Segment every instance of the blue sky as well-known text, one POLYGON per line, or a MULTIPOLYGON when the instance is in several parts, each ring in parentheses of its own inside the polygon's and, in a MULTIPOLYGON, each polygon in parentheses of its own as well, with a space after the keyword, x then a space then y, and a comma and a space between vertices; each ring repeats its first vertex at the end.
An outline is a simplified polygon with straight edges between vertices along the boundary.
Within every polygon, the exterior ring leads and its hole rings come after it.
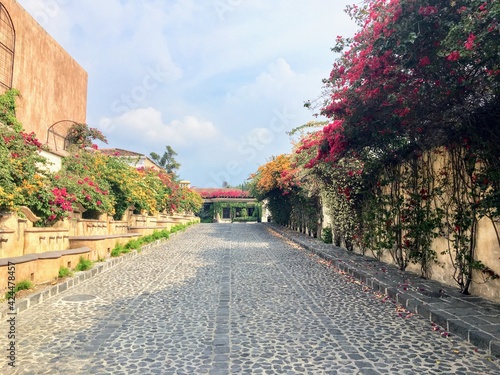
POLYGON ((336 56, 331 50, 337 35, 352 36, 357 28, 343 11, 352 0, 114 0, 99 1, 55 0, 17 0, 89 74, 87 121, 89 126, 99 128, 108 138, 108 147, 121 148, 147 154, 153 151, 162 154, 168 144, 178 153, 177 160, 181 163, 180 176, 198 187, 219 187, 224 180, 235 186, 244 181, 273 155, 290 152, 290 140, 286 132, 313 119, 311 112, 303 107, 303 103, 320 95, 322 86, 321 80, 328 76, 336 56))

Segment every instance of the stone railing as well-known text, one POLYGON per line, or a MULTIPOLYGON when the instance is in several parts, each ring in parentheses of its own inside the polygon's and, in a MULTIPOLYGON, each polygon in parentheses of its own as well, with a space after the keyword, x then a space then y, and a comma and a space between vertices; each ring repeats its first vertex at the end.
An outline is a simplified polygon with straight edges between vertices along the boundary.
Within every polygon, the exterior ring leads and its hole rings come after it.
POLYGON ((0 213, 0 291, 7 288, 8 276, 8 265, 15 265, 16 271, 16 281, 29 280, 35 283, 43 283, 53 281, 58 275, 60 267, 74 268, 78 264, 80 257, 94 261, 109 257, 113 248, 119 243, 123 244, 132 239, 164 229, 170 230, 174 225, 200 221, 193 215, 177 215, 173 217, 163 214, 154 216, 146 215, 134 215, 131 208, 122 220, 116 221, 106 215, 102 215, 96 219, 87 219, 82 217, 84 212, 82 208, 78 209, 68 218, 51 227, 37 227, 33 225, 39 220, 28 208, 22 208, 19 214, 13 213, 0 213))

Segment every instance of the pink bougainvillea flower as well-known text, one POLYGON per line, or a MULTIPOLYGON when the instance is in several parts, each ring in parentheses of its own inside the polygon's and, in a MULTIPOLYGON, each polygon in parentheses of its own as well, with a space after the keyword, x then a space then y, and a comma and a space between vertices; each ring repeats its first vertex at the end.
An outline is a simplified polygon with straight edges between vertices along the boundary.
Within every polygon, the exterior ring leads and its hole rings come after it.
POLYGON ((455 61, 459 60, 461 56, 459 51, 452 51, 447 57, 446 59, 449 61, 455 61))
POLYGON ((423 67, 427 66, 431 64, 430 58, 427 56, 425 56, 421 58, 419 62, 419 66, 423 67))
POLYGON ((438 13, 438 8, 434 6, 429 6, 423 7, 424 6, 420 7, 418 13, 421 15, 426 16, 430 16, 434 15, 438 13))
POLYGON ((472 32, 468 37, 467 41, 464 44, 465 48, 468 50, 472 50, 475 46, 475 41, 476 37, 472 32))

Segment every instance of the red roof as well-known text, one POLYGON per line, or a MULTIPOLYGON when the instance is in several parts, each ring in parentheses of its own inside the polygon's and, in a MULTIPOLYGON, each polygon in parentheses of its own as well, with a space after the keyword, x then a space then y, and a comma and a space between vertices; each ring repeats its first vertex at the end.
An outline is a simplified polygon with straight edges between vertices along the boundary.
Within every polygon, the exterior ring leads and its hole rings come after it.
POLYGON ((127 150, 116 148, 100 148, 99 151, 104 154, 114 156, 121 156, 136 157, 145 156, 145 155, 135 152, 127 150))

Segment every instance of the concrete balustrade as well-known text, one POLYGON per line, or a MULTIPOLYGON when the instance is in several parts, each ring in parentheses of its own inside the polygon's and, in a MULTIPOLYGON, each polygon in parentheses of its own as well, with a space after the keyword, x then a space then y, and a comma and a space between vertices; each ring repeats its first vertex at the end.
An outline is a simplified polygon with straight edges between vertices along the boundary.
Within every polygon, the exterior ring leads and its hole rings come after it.
POLYGON ((54 251, 69 248, 69 228, 26 228, 24 231, 24 255, 34 253, 44 253, 50 251, 54 251))
POLYGON ((40 219, 27 208, 22 208, 19 213, 0 213, 0 290, 6 290, 8 286, 8 265, 14 265, 16 282, 23 280, 29 280, 36 284, 50 282, 57 278, 60 267, 75 268, 81 257, 93 261, 109 258, 113 249, 118 244, 124 244, 132 239, 151 234, 155 231, 170 230, 175 225, 193 222, 199 222, 199 218, 192 215, 178 215, 170 216, 163 214, 153 216, 141 214, 133 215, 133 206, 126 212, 122 220, 116 220, 106 215, 101 215, 95 219, 88 219, 81 217, 85 211, 81 206, 67 218, 50 227, 35 227, 34 224, 40 219))

